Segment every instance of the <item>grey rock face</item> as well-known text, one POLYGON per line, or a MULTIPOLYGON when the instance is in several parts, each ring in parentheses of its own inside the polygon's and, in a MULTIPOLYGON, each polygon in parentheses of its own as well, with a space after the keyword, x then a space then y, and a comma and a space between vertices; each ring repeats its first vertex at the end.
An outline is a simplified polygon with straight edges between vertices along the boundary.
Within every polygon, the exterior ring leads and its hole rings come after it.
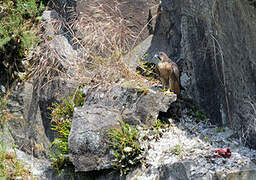
MULTIPOLYGON (((17 85, 10 96, 10 100, 7 105, 10 112, 13 116, 6 123, 9 130, 10 134, 14 140, 14 144, 18 145, 22 150, 30 154, 35 154, 33 155, 40 156, 45 155, 45 152, 35 148, 35 144, 40 144, 44 149, 48 149, 49 141, 44 133, 45 129, 44 128, 42 119, 37 99, 34 93, 33 84, 25 82, 27 83, 22 83, 17 85)), ((8 137, 8 133, 3 135, 8 137)))
POLYGON ((255 8, 246 1, 235 1, 231 0, 218 2, 205 0, 194 0, 190 1, 186 0, 163 0, 159 9, 159 15, 156 20, 156 24, 153 38, 150 46, 146 52, 149 58, 159 51, 163 51, 178 64, 181 71, 181 76, 182 84, 185 89, 183 96, 195 99, 200 106, 211 119, 212 123, 217 124, 228 124, 240 133, 242 132, 246 134, 245 141, 252 147, 256 148, 255 112, 256 90, 255 76, 256 68, 255 64, 256 54, 256 35, 255 37, 256 25, 255 21, 256 17, 255 8))
POLYGON ((78 171, 88 171, 104 169, 112 167, 111 160, 113 157, 108 146, 108 133, 111 128, 118 127, 121 120, 129 124, 150 124, 157 119, 159 111, 167 111, 170 104, 176 100, 176 95, 167 96, 160 92, 149 91, 147 94, 141 94, 135 89, 131 89, 123 88, 118 85, 107 89, 101 87, 94 89, 88 89, 85 104, 83 107, 75 109, 74 115, 72 121, 71 131, 69 137, 70 159, 78 171))
POLYGON ((226 177, 226 179, 231 180, 255 180, 256 176, 256 170, 254 169, 244 169, 246 170, 242 170, 229 173, 226 177))
MULTIPOLYGON (((139 62, 143 60, 143 57, 147 52, 151 45, 151 42, 153 38, 153 35, 150 35, 142 42, 138 45, 130 52, 125 56, 125 61, 128 65, 131 70, 135 72, 137 67, 139 66, 139 62)), ((150 61, 152 59, 150 58, 146 60, 150 61)))
POLYGON ((208 173, 204 175, 196 177, 191 175, 193 171, 193 168, 197 166, 196 165, 193 161, 179 161, 181 162, 166 164, 164 165, 159 168, 159 179, 164 180, 187 180, 191 179, 206 180, 216 180, 218 179, 215 173, 208 173))
POLYGON ((10 100, 7 105, 9 111, 12 115, 5 125, 2 134, 4 138, 4 142, 8 142, 12 144, 16 144, 20 149, 29 154, 33 154, 37 157, 41 157, 46 155, 49 149, 50 141, 52 141, 54 137, 54 132, 51 130, 50 113, 49 107, 51 107, 53 102, 60 100, 62 95, 64 96, 70 94, 74 89, 74 85, 70 82, 63 80, 56 80, 49 83, 42 88, 39 84, 44 82, 36 81, 32 83, 27 82, 18 84, 13 90, 10 96, 10 100), (42 148, 35 148, 40 147, 42 148))
POLYGON ((151 124, 151 122, 157 119, 158 114, 160 111, 165 112, 168 110, 169 106, 172 102, 176 101, 176 95, 164 95, 162 92, 149 89, 146 94, 140 94, 139 89, 131 88, 124 88, 118 85, 106 88, 101 87, 87 91, 87 95, 85 105, 85 107, 90 106, 94 104, 98 104, 107 107, 115 107, 122 117, 122 120, 129 124, 151 124))
POLYGON ((114 112, 114 108, 109 108, 97 106, 90 106, 92 107, 78 108, 75 112, 73 118, 72 126, 69 138, 69 142, 70 154, 71 154, 70 159, 73 163, 78 171, 88 171, 104 169, 110 168, 111 166, 109 149, 107 145, 108 141, 107 138, 107 134, 110 127, 118 126, 118 119, 121 118, 117 112, 114 112))
MULTIPOLYGON (((48 71, 46 76, 39 74, 44 77, 35 78, 29 82, 19 83, 14 87, 11 95, 10 96, 10 100, 7 105, 10 112, 13 116, 7 122, 2 134, 5 140, 18 145, 20 149, 27 153, 35 155, 37 157, 41 157, 46 155, 49 149, 50 141, 52 141, 54 137, 54 133, 51 129, 51 123, 49 106, 50 108, 53 102, 60 101, 62 97, 67 95, 74 91, 76 86, 75 83, 62 78, 56 78, 53 80, 45 78, 52 73, 48 71), (42 148, 35 148, 40 147, 42 148)), ((59 58, 59 63, 64 68, 70 65, 76 54, 69 43, 65 36, 60 34, 55 26, 60 25, 62 20, 56 11, 52 10, 53 11, 45 11, 42 18, 43 29, 46 37, 53 40, 49 41, 49 46, 47 50, 56 53, 59 58)))
POLYGON ((224 175, 224 173, 222 172, 215 172, 217 173, 211 172, 213 173, 207 172, 209 173, 199 176, 194 176, 190 173, 193 172, 193 168, 196 167, 195 163, 191 161, 182 161, 176 163, 163 165, 163 166, 159 168, 159 179, 166 180, 187 180, 191 179, 206 180, 216 180, 221 179, 236 180, 254 180, 256 176, 256 173, 255 168, 251 168, 247 167, 243 169, 234 171, 230 171, 230 172, 224 175))
POLYGON ((177 179, 184 180, 189 180, 189 176, 190 172, 189 173, 189 168, 187 168, 185 167, 189 165, 189 162, 177 162, 179 163, 168 164, 161 167, 159 171, 160 171, 160 179, 171 180, 179 180, 177 179))

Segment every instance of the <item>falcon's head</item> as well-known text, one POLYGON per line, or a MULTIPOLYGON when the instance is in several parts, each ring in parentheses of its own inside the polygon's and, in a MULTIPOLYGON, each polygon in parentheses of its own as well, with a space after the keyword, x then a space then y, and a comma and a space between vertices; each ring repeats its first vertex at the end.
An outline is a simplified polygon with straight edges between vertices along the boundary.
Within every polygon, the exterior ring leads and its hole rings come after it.
POLYGON ((163 52, 160 52, 154 56, 157 57, 160 61, 165 62, 169 62, 169 57, 163 52))

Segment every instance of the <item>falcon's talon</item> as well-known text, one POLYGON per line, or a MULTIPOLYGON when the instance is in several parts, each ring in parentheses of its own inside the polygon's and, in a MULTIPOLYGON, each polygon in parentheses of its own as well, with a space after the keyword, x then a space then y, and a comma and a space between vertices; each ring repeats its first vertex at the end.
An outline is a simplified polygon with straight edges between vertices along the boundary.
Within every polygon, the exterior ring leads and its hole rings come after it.
POLYGON ((168 89, 166 92, 164 89, 164 93, 165 95, 168 94, 176 94, 168 89))

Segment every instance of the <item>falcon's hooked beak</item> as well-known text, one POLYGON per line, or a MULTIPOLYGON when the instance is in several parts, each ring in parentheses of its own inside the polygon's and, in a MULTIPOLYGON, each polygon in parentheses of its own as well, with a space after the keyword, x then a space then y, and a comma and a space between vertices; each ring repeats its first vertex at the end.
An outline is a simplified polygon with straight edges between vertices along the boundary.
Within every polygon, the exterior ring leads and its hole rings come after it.
POLYGON ((161 52, 160 52, 156 54, 155 55, 154 57, 158 58, 159 61, 162 61, 164 56, 165 56, 165 53, 161 52))
POLYGON ((156 59, 161 60, 160 55, 160 53, 156 53, 158 54, 155 54, 154 58, 158 58, 156 59))
POLYGON ((158 64, 160 60, 161 61, 160 57, 159 59, 159 54, 158 53, 154 55, 152 59, 152 61, 153 63, 158 64))
POLYGON ((159 57, 159 54, 155 54, 154 57, 155 58, 161 59, 159 57))
POLYGON ((163 60, 164 54, 163 52, 158 52, 160 53, 155 54, 152 59, 155 64, 157 64, 161 61, 163 60))

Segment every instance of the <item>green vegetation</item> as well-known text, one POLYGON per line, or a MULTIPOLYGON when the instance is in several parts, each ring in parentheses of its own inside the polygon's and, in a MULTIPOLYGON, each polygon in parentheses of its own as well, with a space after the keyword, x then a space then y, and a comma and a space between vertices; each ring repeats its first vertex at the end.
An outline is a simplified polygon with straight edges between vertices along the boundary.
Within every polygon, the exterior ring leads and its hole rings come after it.
POLYGON ((190 115, 196 118, 196 122, 198 123, 205 120, 206 118, 207 120, 207 116, 203 113, 202 113, 197 105, 191 105, 189 109, 188 115, 190 115))
POLYGON ((16 179, 16 177, 19 177, 23 179, 27 179, 32 177, 31 173, 24 167, 24 163, 20 162, 17 158, 17 156, 15 152, 8 152, 7 150, 7 146, 4 142, 0 142, 0 179, 16 179))
POLYGON ((180 157, 182 157, 184 155, 184 151, 182 145, 181 144, 177 144, 176 146, 175 144, 175 147, 170 149, 171 152, 176 155, 180 157))
POLYGON ((165 123, 161 120, 157 120, 155 124, 154 125, 154 129, 159 130, 163 128, 165 128, 163 127, 167 124, 163 124, 165 123))
POLYGON ((22 64, 23 59, 29 52, 29 48, 36 45, 37 41, 38 41, 37 34, 39 28, 37 26, 39 19, 40 14, 44 8, 43 3, 39 0, 0 0, 0 55, 1 57, 0 68, 2 71, 3 67, 8 74, 10 79, 7 81, 13 80, 17 78, 19 72, 24 72, 25 70, 22 64))
POLYGON ((52 108, 50 108, 52 111, 51 118, 52 116, 52 130, 56 131, 57 132, 57 136, 52 143, 52 149, 53 153, 51 154, 52 166, 57 169, 60 169, 64 164, 66 160, 65 159, 65 154, 68 154, 69 149, 68 146, 68 138, 70 131, 72 118, 74 110, 75 107, 82 106, 84 102, 84 96, 83 92, 79 89, 77 89, 74 93, 74 94, 62 99, 62 103, 54 103, 52 108))
POLYGON ((113 150, 115 159, 113 160, 114 166, 118 169, 120 169, 121 174, 125 174, 133 167, 139 164, 142 157, 142 155, 141 157, 142 151, 139 142, 139 136, 138 129, 136 128, 131 127, 130 125, 123 122, 121 122, 121 128, 117 129, 112 129, 112 130, 109 134, 110 142, 110 146, 113 150))
POLYGON ((208 136, 204 136, 203 141, 204 139, 204 142, 210 143, 209 137, 208 136))
POLYGON ((156 135, 159 135, 160 137, 162 136, 164 131, 166 131, 167 128, 168 130, 171 125, 169 121, 165 121, 161 120, 158 119, 155 123, 152 128, 152 132, 156 135))
POLYGON ((217 133, 225 132, 225 128, 223 127, 217 127, 216 130, 217 133))
MULTIPOLYGON (((137 69, 137 73, 147 77, 152 76, 156 73, 154 73, 155 65, 155 64, 147 62, 139 61, 139 68, 137 69)), ((152 80, 154 79, 149 79, 152 80)))
POLYGON ((151 82, 156 82, 156 80, 158 76, 156 72, 156 65, 148 59, 146 58, 148 58, 148 54, 145 54, 142 58, 137 60, 138 64, 137 68, 136 69, 136 74, 140 75, 148 81, 151 82))
POLYGON ((4 121, 4 116, 5 118, 4 114, 5 116, 6 105, 8 101, 6 97, 2 97, 1 99, 0 97, 0 126, 4 121))
POLYGON ((8 97, 10 93, 9 91, 7 94, 2 97, 0 97, 0 128, 4 128, 3 127, 8 120, 12 118, 13 119, 19 120, 21 118, 19 118, 15 116, 10 113, 7 107, 7 104, 9 100, 8 101, 8 97))

